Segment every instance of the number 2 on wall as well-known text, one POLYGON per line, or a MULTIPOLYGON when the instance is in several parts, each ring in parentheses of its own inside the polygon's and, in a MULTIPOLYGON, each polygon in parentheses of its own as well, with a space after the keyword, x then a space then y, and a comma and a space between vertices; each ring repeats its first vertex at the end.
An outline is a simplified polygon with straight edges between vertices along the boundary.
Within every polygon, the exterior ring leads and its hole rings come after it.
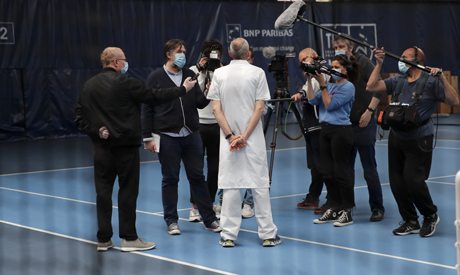
POLYGON ((0 39, 3 40, 8 40, 8 39, 7 35, 8 31, 6 27, 0 27, 0 39))

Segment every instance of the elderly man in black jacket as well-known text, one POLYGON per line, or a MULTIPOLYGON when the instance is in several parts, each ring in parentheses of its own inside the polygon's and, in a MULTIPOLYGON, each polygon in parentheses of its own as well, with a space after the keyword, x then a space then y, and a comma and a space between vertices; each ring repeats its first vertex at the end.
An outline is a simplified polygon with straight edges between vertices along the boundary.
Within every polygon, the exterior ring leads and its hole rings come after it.
POLYGON ((139 81, 125 74, 128 68, 128 63, 124 54, 120 48, 108 47, 101 53, 101 61, 104 69, 86 82, 81 92, 75 112, 75 121, 79 129, 83 131, 90 136, 94 147, 94 174, 97 198, 98 233, 97 231, 98 244, 97 251, 106 251, 113 246, 111 239, 113 234, 111 222, 112 212, 112 196, 114 181, 118 175, 119 181, 118 203, 119 223, 119 236, 123 239, 121 251, 129 251, 146 250, 155 248, 155 243, 141 240, 137 235, 135 223, 136 219, 136 206, 139 188, 139 150, 142 140, 140 117, 140 103, 153 103, 158 100, 171 100, 183 95, 195 85, 196 81, 185 80, 181 87, 161 89, 148 89, 139 81))

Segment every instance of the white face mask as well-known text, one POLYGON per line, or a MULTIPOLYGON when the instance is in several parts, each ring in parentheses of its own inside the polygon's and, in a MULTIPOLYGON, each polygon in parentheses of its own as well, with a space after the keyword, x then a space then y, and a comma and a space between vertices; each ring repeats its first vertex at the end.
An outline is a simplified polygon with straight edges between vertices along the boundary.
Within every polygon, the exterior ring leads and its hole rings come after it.
POLYGON ((409 68, 409 67, 406 66, 406 63, 399 61, 398 62, 398 67, 399 71, 403 74, 406 74, 409 68))

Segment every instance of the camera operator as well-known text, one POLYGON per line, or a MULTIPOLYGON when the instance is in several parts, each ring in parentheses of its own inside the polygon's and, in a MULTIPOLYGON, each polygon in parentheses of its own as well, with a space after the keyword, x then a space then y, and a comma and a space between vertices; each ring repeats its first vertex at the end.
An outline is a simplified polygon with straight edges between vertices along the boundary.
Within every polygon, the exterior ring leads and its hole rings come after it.
MULTIPOLYGON (((411 67, 400 61, 398 65, 401 74, 384 80, 378 80, 385 55, 383 50, 373 50, 377 63, 367 84, 368 91, 392 94, 398 94, 398 100, 401 106, 405 104, 414 105, 419 117, 419 123, 417 128, 409 130, 392 127, 388 140, 388 154, 390 186, 400 213, 404 222, 400 227, 393 230, 394 235, 406 235, 417 232, 422 237, 428 237, 434 234, 437 225, 440 219, 437 214, 437 207, 433 203, 428 187, 425 181, 429 176, 432 158, 432 146, 434 130, 430 118, 434 111, 438 101, 453 106, 459 105, 459 99, 455 90, 448 82, 442 73, 439 77, 435 77, 441 69, 426 67, 432 70, 429 74, 415 67, 411 67), (425 219, 420 229, 416 207, 425 219), (426 81, 424 86, 418 87, 418 83, 426 81), (421 94, 416 93, 419 89, 421 94)), ((425 56, 423 51, 415 46, 404 51, 401 57, 424 66, 425 56)))
MULTIPOLYGON (((212 111, 212 102, 202 109, 198 109, 200 126, 199 130, 203 146, 203 156, 205 151, 207 155, 207 183, 212 202, 214 203, 218 187, 219 150, 220 132, 220 128, 212 111)), ((221 42, 216 39, 212 39, 203 42, 200 48, 201 52, 201 58, 197 65, 189 68, 195 73, 199 73, 197 80, 200 87, 207 95, 207 90, 213 74, 214 70, 224 65, 220 61, 224 48, 221 42)), ((190 201, 193 205, 189 217, 190 222, 200 222, 200 214, 194 200, 192 192, 190 192, 191 196, 190 201)), ((213 206, 217 218, 220 219, 220 214, 222 202, 222 195, 219 193, 219 203, 213 206)))
POLYGON ((354 200, 354 190, 349 158, 353 144, 353 131, 349 116, 354 99, 355 89, 354 84, 357 80, 359 76, 359 65, 353 56, 341 55, 333 56, 332 63, 332 70, 340 73, 343 77, 332 74, 337 83, 326 83, 323 75, 316 71, 316 74, 307 74, 307 81, 308 83, 307 92, 309 103, 313 105, 319 105, 319 121, 321 124, 320 143, 321 157, 321 165, 328 194, 329 209, 325 211, 322 217, 313 221, 316 224, 329 223, 334 221, 334 226, 340 227, 352 224, 351 209, 355 205, 354 200), (315 94, 312 88, 312 77, 316 79, 320 85, 320 90, 315 94))
POLYGON ((363 169, 364 175, 368 188, 370 209, 372 213, 370 219, 371 222, 377 222, 383 220, 384 216, 384 211, 382 191, 381 185, 377 168, 377 163, 375 157, 375 149, 377 126, 375 112, 378 104, 382 95, 378 93, 370 93, 366 91, 366 85, 374 68, 372 61, 364 55, 358 52, 354 52, 354 44, 352 41, 339 36, 335 36, 334 41, 335 55, 342 54, 353 55, 357 60, 361 67, 361 73, 355 85, 355 100, 352 106, 350 117, 354 133, 354 140, 350 160, 353 179, 353 184, 355 174, 354 165, 358 151, 363 169))
MULTIPOLYGON (((304 126, 307 131, 306 135, 304 135, 306 143, 307 166, 310 170, 311 176, 311 182, 308 193, 303 201, 297 204, 297 208, 315 210, 315 214, 323 214, 328 208, 326 203, 319 209, 319 198, 322 191, 324 179, 321 168, 320 153, 319 139, 321 128, 318 119, 318 111, 316 106, 309 105, 307 95, 308 82, 307 81, 300 91, 292 96, 295 102, 299 102, 303 100, 302 108, 303 112, 302 121, 304 126)), ((315 62, 314 58, 318 57, 316 51, 310 48, 305 48, 298 54, 299 61, 304 64, 312 64, 315 62)), ((319 90, 320 85, 316 79, 311 79, 311 83, 314 91, 319 90)), ((331 76, 323 73, 326 83, 330 81, 331 76)), ((307 77, 308 72, 303 72, 307 77)))

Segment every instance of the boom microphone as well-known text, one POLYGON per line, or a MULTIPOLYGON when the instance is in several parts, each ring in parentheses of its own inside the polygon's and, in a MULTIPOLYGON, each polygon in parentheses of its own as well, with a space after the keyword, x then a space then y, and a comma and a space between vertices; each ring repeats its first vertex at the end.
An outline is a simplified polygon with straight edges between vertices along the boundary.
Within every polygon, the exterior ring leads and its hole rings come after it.
POLYGON ((303 13, 304 14, 306 9, 305 2, 301 0, 298 0, 293 3, 279 16, 275 22, 275 29, 280 30, 286 29, 292 27, 295 21, 298 17, 303 17, 303 13))
POLYGON ((265 47, 263 50, 263 56, 268 59, 269 59, 273 58, 276 54, 276 52, 275 48, 271 47, 265 47))

